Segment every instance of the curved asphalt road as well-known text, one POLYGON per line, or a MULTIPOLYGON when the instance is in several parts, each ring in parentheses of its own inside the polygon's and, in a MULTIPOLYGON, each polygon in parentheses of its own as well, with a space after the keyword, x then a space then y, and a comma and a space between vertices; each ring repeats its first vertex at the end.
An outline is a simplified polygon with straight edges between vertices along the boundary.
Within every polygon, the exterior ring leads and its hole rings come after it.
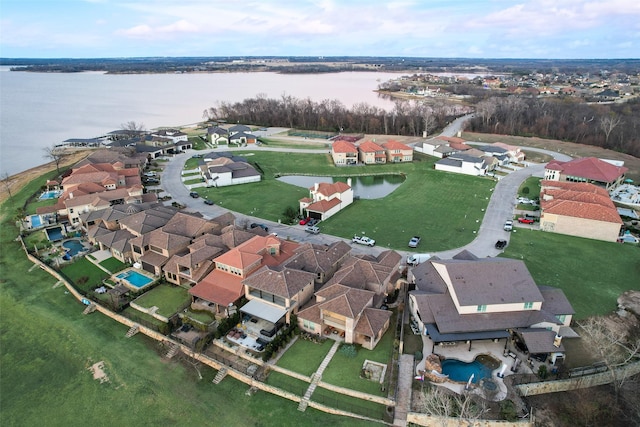
MULTIPOLYGON (((511 173, 500 180, 493 191, 476 238, 471 243, 459 248, 433 253, 443 259, 448 259, 465 249, 480 257, 495 256, 502 252, 493 248, 497 239, 509 240, 510 233, 503 230, 504 220, 512 218, 518 188, 523 181, 533 175, 542 177, 544 172, 544 164, 529 164, 529 166, 511 173)), ((185 163, 196 150, 176 156, 168 162, 162 174, 161 185, 165 192, 171 195, 173 200, 187 206, 186 210, 199 212, 207 218, 213 218, 227 212, 225 208, 215 205, 205 205, 202 198, 194 199, 189 196, 189 191, 181 182, 181 172, 185 163)), ((342 239, 351 245, 350 240, 324 234, 314 235, 305 232, 303 227, 296 225, 290 226, 268 221, 234 212, 237 226, 253 222, 264 223, 269 227, 269 231, 277 233, 279 237, 292 239, 301 242, 310 242, 320 244, 328 244, 342 239)), ((241 147, 228 149, 228 151, 269 151, 315 153, 326 153, 326 149, 315 150, 268 147, 241 147)), ((441 135, 455 136, 466 120, 474 115, 467 115, 457 119, 444 129, 441 135)), ((371 254, 376 255, 385 249, 376 247, 372 248, 352 244, 352 254, 371 254)), ((569 156, 547 150, 525 147, 529 151, 541 152, 562 161, 572 160, 569 156)), ((399 251, 404 257, 415 252, 399 251)))

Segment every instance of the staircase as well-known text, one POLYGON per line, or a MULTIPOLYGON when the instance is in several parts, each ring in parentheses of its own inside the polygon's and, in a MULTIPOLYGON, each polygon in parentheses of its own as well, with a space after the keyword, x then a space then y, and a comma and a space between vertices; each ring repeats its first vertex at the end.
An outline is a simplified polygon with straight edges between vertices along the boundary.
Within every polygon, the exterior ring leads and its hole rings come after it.
POLYGON ((219 384, 224 378, 227 375, 228 371, 226 367, 222 367, 218 372, 212 381, 212 383, 217 384, 219 384))
POLYGON ((96 304, 92 303, 85 308, 82 314, 85 315, 89 314, 95 311, 97 308, 96 304))
POLYGON ((165 356, 166 359, 170 359, 174 357, 180 350, 180 345, 176 343, 174 343, 169 349, 165 356))
POLYGON ((139 325, 135 324, 128 330, 128 331, 125 336, 126 338, 130 338, 139 332, 139 325))
POLYGON ((298 410, 302 412, 306 410, 309 401, 311 397, 322 377, 323 372, 329 363, 339 347, 340 343, 339 342, 335 342, 330 350, 325 357, 323 361, 316 372, 312 375, 310 384, 298 406, 298 410))

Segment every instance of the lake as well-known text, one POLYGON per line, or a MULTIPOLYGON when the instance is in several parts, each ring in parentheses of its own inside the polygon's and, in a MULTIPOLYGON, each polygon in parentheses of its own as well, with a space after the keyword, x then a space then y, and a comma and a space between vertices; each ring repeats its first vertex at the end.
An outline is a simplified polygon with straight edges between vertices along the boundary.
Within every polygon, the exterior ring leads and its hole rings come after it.
MULTIPOLYGON (((405 177, 397 174, 391 175, 382 175, 360 176, 351 177, 352 181, 352 188, 354 191, 354 196, 363 199, 375 199, 382 198, 393 192, 397 188, 405 181, 405 177)), ((306 188, 310 188, 316 183, 333 183, 338 181, 347 182, 348 177, 297 176, 293 175, 289 175, 276 178, 280 181, 290 184, 306 188)))
POLYGON ((270 98, 279 98, 284 94, 303 99, 309 98, 317 102, 327 99, 337 99, 348 107, 361 102, 384 108, 392 108, 392 102, 381 97, 375 92, 379 83, 398 77, 400 73, 370 72, 353 72, 322 74, 233 73, 112 75, 100 72, 68 73, 47 73, 11 72, 8 67, 0 67, 0 174, 13 174, 47 162, 43 149, 71 138, 94 138, 120 128, 121 124, 130 121, 144 123, 147 129, 186 125, 201 121, 204 110, 221 102, 237 102, 263 94, 270 98))

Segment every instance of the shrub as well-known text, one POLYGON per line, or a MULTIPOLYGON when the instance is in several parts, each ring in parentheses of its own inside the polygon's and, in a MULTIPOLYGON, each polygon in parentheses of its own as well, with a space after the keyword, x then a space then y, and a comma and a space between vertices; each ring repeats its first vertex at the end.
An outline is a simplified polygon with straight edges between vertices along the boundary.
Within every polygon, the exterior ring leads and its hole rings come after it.
POLYGON ((522 188, 522 194, 529 194, 530 190, 529 187, 526 186, 522 188))
POLYGON ((517 421, 517 412, 515 404, 510 400, 505 400, 500 403, 500 415, 502 419, 509 421, 517 421))
POLYGON ((548 374, 547 367, 544 365, 540 365, 537 373, 540 379, 544 380, 547 376, 548 374))
POLYGON ((340 349, 340 351, 345 357, 350 358, 355 358, 357 355, 357 350, 355 346, 356 345, 347 344, 343 344, 340 349))

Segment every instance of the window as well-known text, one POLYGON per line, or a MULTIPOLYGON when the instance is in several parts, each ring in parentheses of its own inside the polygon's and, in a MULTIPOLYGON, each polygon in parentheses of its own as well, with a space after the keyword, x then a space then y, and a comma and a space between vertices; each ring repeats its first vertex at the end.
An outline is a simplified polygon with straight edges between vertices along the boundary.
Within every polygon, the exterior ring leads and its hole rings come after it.
POLYGON ((303 323, 304 328, 312 331, 316 328, 314 328, 315 324, 314 323, 307 320, 304 320, 303 323))
POLYGON ((533 307, 533 302, 525 302, 524 304, 524 308, 525 310, 532 309, 533 307))
POLYGON ((559 315, 555 317, 561 322, 564 323, 566 319, 566 315, 559 315))
POLYGON ((486 312, 487 306, 485 305, 478 305, 477 308, 477 312, 486 312))

